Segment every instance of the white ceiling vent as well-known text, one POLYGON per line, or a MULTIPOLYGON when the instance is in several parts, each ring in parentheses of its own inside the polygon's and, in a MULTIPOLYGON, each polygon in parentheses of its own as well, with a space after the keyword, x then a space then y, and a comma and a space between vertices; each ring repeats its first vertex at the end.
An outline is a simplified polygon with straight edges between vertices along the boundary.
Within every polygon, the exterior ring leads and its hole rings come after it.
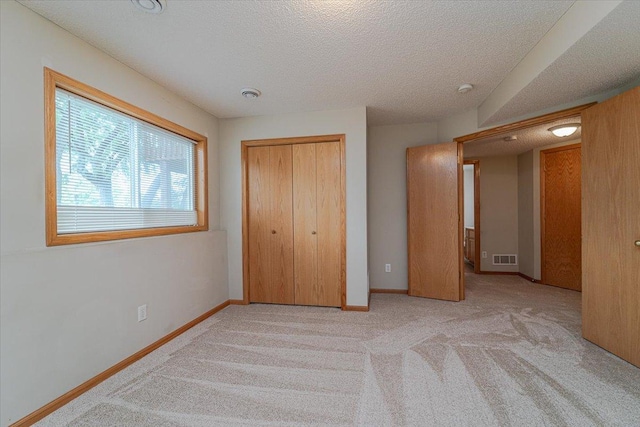
POLYGON ((515 254, 493 254, 493 265, 517 265, 517 255, 515 254))
POLYGON ((162 12, 166 9, 166 0, 131 0, 134 6, 141 10, 149 13, 158 14, 162 12))

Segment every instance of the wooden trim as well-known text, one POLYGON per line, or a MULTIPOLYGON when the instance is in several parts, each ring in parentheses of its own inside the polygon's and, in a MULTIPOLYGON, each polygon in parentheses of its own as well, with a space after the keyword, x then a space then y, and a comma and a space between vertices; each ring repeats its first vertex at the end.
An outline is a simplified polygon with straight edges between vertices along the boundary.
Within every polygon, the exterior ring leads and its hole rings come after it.
POLYGON ((230 305, 247 305, 249 304, 242 299, 230 299, 229 302, 230 305))
MULTIPOLYGON (((136 106, 106 93, 100 90, 57 72, 44 66, 45 80, 55 83, 55 87, 58 87, 123 113, 154 125, 158 126, 171 132, 176 133, 196 142, 207 138, 202 135, 182 126, 136 106)), ((53 97, 55 100, 55 93, 53 97)))
POLYGON ((546 154, 562 151, 575 149, 581 147, 581 143, 576 143, 548 149, 540 151, 539 173, 540 175, 540 244, 541 242, 540 251, 540 256, 541 276, 540 283, 546 284, 545 251, 545 245, 546 241, 545 237, 546 223, 546 218, 545 214, 546 204, 545 188, 546 184, 545 177, 545 170, 546 154))
POLYGON ((572 289, 548 283, 544 283, 540 281, 535 282, 545 286, 549 286, 554 287, 559 289, 563 289, 569 291, 577 292, 581 294, 583 293, 580 290, 572 289))
MULTIPOLYGON (((346 292, 346 271, 347 267, 346 262, 346 185, 346 152, 345 135, 339 135, 341 163, 341 211, 340 215, 341 229, 342 234, 341 239, 341 246, 340 250, 342 255, 341 260, 341 308, 347 307, 346 292)), ((370 293, 369 295, 369 302, 370 300, 370 293)))
POLYGON ((344 311, 351 311, 364 312, 368 312, 369 310, 369 306, 358 306, 346 305, 341 309, 344 311))
POLYGON ((410 216, 411 208, 410 185, 409 183, 411 178, 410 176, 410 172, 409 161, 410 159, 408 147, 405 151, 405 169, 406 173, 405 177, 406 187, 406 193, 405 195, 407 203, 406 212, 407 241, 406 245, 407 257, 407 276, 408 280, 407 285, 407 294, 411 295, 412 274, 412 270, 410 262, 409 255, 411 251, 410 244, 410 239, 408 234, 411 229, 411 214, 410 216))
POLYGON ((375 288, 370 288, 370 293, 392 294, 408 294, 408 289, 395 289, 375 288))
POLYGON ((476 274, 487 275, 517 275, 521 274, 519 272, 499 271, 481 271, 476 274))
POLYGON ((249 290, 249 261, 248 210, 248 169, 247 165, 248 151, 248 147, 274 146, 328 142, 339 142, 340 146, 341 160, 341 254, 341 309, 346 310, 346 225, 346 139, 345 134, 334 134, 330 135, 322 135, 302 137, 293 137, 255 140, 241 140, 242 195, 242 245, 243 267, 243 300, 245 304, 249 304, 250 299, 249 290))
POLYGON ((227 300, 198 317, 139 351, 90 379, 30 414, 10 425, 10 427, 23 427, 30 426, 68 403, 112 376, 165 344, 229 305, 231 301, 227 300))
POLYGON ((542 284, 542 281, 535 279, 531 277, 520 272, 518 272, 517 275, 530 282, 541 284, 542 284))
POLYGON ((474 273, 479 275, 481 268, 481 250, 480 231, 481 227, 480 218, 480 160, 465 160, 463 164, 470 164, 474 166, 474 241, 475 245, 474 252, 475 250, 474 265, 474 273))
POLYGON ((45 211, 46 245, 50 246, 105 241, 203 231, 208 230, 208 203, 207 138, 197 133, 78 81, 45 67, 44 71, 45 149, 45 211), (61 235, 57 234, 56 138, 56 126, 55 93, 56 88, 60 88, 105 106, 187 138, 195 142, 195 156, 196 206, 198 225, 139 229, 67 234, 61 235))
POLYGON ((250 146, 242 142, 241 147, 241 162, 242 184, 242 255, 243 277, 243 300, 244 304, 249 304, 249 232, 248 215, 249 209, 248 174, 248 167, 247 163, 248 159, 248 147, 250 146))
POLYGON ((453 139, 458 142, 466 142, 474 140, 493 136, 512 131, 519 130, 535 126, 557 120, 566 118, 579 116, 582 111, 596 104, 596 102, 586 104, 559 111, 513 123, 503 125, 455 138, 453 139))
POLYGON ((332 142, 344 140, 346 134, 334 134, 330 135, 321 135, 301 137, 274 138, 272 139, 242 140, 242 145, 247 147, 264 146, 287 145, 310 143, 332 142))
POLYGON ((52 245, 57 236, 57 192, 56 150, 56 114, 55 103, 56 73, 45 67, 44 70, 44 89, 45 103, 44 107, 45 117, 44 129, 45 143, 45 224, 46 246, 52 245))
POLYGON ((464 177, 463 173, 464 157, 463 151, 464 151, 463 143, 459 142, 457 144, 457 157, 458 201, 458 233, 459 261, 458 265, 459 273, 459 300, 465 300, 465 286, 464 263, 464 219, 463 215, 464 209, 464 177))
POLYGON ((176 234, 203 231, 209 230, 207 226, 204 225, 200 226, 188 226, 172 227, 150 228, 141 229, 103 232, 96 232, 69 234, 52 236, 52 235, 47 236, 47 246, 54 246, 72 244, 109 241, 127 239, 132 238, 149 237, 176 234))
POLYGON ((578 148, 581 148, 582 145, 579 141, 578 143, 570 144, 552 148, 541 150, 541 155, 544 151, 544 153, 550 153, 562 151, 570 150, 578 148))

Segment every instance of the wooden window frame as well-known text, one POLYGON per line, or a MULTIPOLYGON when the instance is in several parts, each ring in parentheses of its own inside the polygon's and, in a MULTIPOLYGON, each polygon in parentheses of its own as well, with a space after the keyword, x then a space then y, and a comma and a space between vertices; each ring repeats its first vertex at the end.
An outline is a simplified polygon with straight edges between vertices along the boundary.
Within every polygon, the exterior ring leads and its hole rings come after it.
POLYGON ((51 246, 106 241, 204 231, 208 230, 208 196, 207 173, 207 138, 195 132, 76 80, 45 67, 44 72, 45 118, 45 201, 46 245, 51 246), (55 97, 57 88, 62 89, 107 107, 189 139, 195 142, 194 177, 196 190, 194 203, 197 214, 197 224, 193 226, 173 226, 110 231, 104 231, 58 234, 57 225, 56 147, 56 118, 55 97))

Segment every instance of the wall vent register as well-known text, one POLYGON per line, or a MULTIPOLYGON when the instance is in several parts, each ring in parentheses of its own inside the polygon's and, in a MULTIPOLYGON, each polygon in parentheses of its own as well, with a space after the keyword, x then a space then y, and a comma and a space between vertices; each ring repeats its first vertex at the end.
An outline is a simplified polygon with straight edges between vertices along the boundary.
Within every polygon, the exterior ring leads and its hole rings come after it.
POLYGON ((518 264, 517 259, 517 255, 515 254, 494 254, 493 257, 493 265, 516 265, 518 264))

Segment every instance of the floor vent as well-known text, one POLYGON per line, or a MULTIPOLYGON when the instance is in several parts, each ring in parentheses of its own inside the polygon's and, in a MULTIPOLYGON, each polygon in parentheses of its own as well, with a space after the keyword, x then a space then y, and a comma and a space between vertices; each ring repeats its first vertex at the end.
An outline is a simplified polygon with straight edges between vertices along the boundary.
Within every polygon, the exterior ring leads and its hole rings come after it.
POLYGON ((493 257, 493 265, 516 265, 518 264, 517 259, 517 255, 515 254, 494 254, 493 257))

